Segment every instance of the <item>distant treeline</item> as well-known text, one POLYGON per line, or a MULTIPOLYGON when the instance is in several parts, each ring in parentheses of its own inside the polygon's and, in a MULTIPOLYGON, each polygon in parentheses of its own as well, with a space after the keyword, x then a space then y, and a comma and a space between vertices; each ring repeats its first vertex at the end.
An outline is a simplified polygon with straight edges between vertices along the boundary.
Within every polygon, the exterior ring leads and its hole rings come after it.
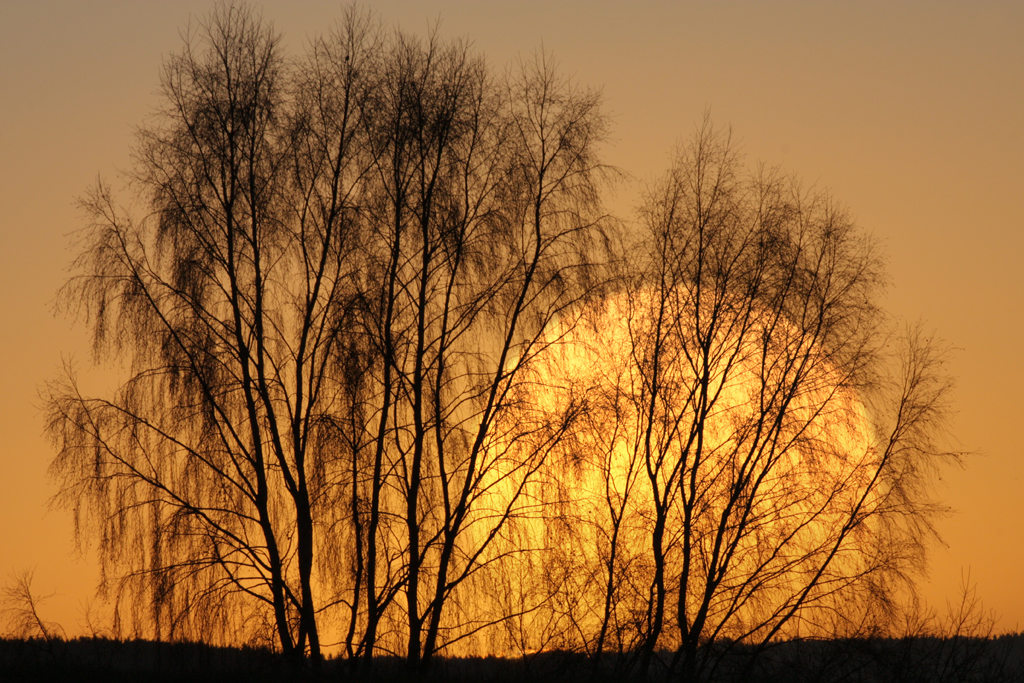
MULTIPOLYGON (((0 639, 0 681, 80 681, 97 680, 118 682, 227 681, 349 681, 381 683, 409 680, 510 683, 518 681, 624 681, 641 680, 621 669, 626 657, 608 656, 598 670, 584 654, 558 651, 542 652, 519 658, 479 657, 438 658, 429 673, 411 673, 404 658, 380 657, 371 673, 354 672, 345 658, 327 659, 318 671, 295 667, 294 663, 269 649, 220 647, 197 643, 163 643, 146 640, 122 641, 104 638, 80 638, 72 640, 0 639)), ((925 637, 786 641, 764 649, 740 643, 724 642, 705 646, 706 652, 717 664, 700 679, 707 682, 792 683, 819 681, 860 683, 963 682, 1001 682, 1024 681, 1024 633, 987 638, 962 637, 944 638, 925 637)), ((660 652, 647 680, 661 681, 674 653, 660 652)))

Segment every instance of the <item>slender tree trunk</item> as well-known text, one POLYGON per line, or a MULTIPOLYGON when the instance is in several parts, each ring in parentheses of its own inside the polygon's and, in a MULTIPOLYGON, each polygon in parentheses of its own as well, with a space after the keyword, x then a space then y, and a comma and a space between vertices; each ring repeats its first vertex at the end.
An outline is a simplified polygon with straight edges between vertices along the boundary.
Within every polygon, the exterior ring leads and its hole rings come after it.
POLYGON ((319 668, 322 660, 316 614, 311 582, 314 556, 313 539, 313 525, 307 490, 303 479, 300 488, 300 499, 297 503, 298 560, 302 599, 302 612, 300 618, 304 624, 309 643, 310 654, 314 667, 319 668))
POLYGON ((642 646, 640 664, 640 675, 642 679, 646 679, 649 673, 652 658, 662 631, 663 625, 666 593, 665 586, 665 556, 663 548, 666 510, 663 505, 659 505, 656 512, 656 519, 652 537, 652 546, 655 571, 651 586, 654 603, 651 607, 651 618, 649 626, 649 631, 642 646))
POLYGON ((381 512, 381 496, 384 484, 383 462, 388 426, 392 411, 395 353, 392 327, 395 313, 395 300, 401 252, 402 224, 402 209, 404 201, 399 193, 394 203, 395 211, 393 241, 389 260, 384 318, 378 330, 383 342, 381 391, 382 403, 375 441, 373 471, 371 483, 371 501, 367 534, 366 569, 367 626, 364 638, 364 659, 368 666, 372 665, 379 621, 386 606, 381 604, 377 589, 378 532, 381 512))

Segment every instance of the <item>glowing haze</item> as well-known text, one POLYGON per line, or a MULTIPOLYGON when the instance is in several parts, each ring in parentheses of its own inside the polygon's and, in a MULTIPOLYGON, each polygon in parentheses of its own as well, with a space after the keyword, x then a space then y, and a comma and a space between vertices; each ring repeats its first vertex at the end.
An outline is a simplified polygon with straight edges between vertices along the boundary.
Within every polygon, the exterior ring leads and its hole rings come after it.
MULTIPOLYGON (((439 19, 442 36, 466 36, 493 64, 502 65, 543 45, 579 83, 602 87, 614 128, 605 159, 644 182, 664 171, 676 140, 689 135, 707 107, 718 124, 731 124, 749 160, 776 164, 833 193, 881 243, 890 261, 889 309, 910 321, 921 318, 955 349, 948 369, 956 378, 954 433, 964 448, 978 453, 963 470, 943 471, 939 495, 957 512, 938 524, 947 545, 933 547, 922 593, 937 607, 957 594, 962 572, 968 571, 986 605, 1001 613, 1000 630, 1017 630, 1024 621, 1024 594, 1019 580, 1024 532, 1023 464, 1014 429, 1024 404, 1024 359, 1016 348, 1024 328, 1024 126, 1024 6, 1011 3, 702 3, 669 7, 656 3, 384 2, 371 5, 384 21, 423 34, 439 19)), ((55 293, 66 277, 73 231, 82 223, 74 201, 100 175, 118 185, 118 170, 129 168, 133 130, 153 108, 161 60, 181 45, 180 30, 210 9, 210 2, 137 3, 125 2, 0 4, 0 344, 7 362, 0 399, 4 475, 0 479, 0 574, 36 566, 36 591, 59 593, 41 607, 45 616, 75 634, 98 574, 90 554, 74 555, 71 517, 45 507, 54 490, 45 473, 53 452, 44 439, 37 395, 39 384, 58 375, 63 358, 85 368, 91 359, 83 329, 51 313, 55 293)), ((268 2, 260 4, 294 55, 341 15, 336 3, 268 2)), ((626 188, 610 205, 625 216, 636 199, 626 188)))

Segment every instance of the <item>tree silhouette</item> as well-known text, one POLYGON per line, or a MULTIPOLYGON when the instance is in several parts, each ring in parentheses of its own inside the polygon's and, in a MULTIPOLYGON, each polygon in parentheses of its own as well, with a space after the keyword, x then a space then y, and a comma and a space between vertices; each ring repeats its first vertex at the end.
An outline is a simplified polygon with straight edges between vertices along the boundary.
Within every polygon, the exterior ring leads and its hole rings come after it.
POLYGON ((39 610, 40 605, 54 594, 40 596, 32 591, 34 570, 25 570, 13 574, 0 593, 0 613, 7 625, 7 634, 20 638, 42 637, 50 647, 56 641, 64 637, 64 631, 60 624, 44 620, 41 616, 39 610))
POLYGON ((91 323, 98 353, 129 357, 131 377, 111 400, 88 398, 79 393, 73 380, 52 390, 50 428, 62 449, 54 465, 74 506, 90 503, 102 535, 101 555, 106 566, 124 566, 126 595, 152 605, 156 636, 210 638, 213 623, 229 627, 254 619, 273 629, 284 652, 320 652, 312 583, 313 511, 323 496, 324 451, 317 445, 316 422, 340 390, 330 367, 339 338, 334 332, 346 304, 346 222, 338 207, 298 207, 289 188, 294 148, 286 101, 286 69, 277 36, 250 10, 226 4, 215 10, 164 68, 161 91, 163 103, 154 123, 140 133, 131 177, 149 212, 141 219, 117 210, 108 189, 100 184, 83 203, 94 223, 82 236, 81 273, 64 291, 70 304, 80 306, 91 323))
POLYGON ((118 617, 155 639, 272 643, 295 661, 320 661, 326 643, 336 644, 354 668, 394 654, 422 672, 439 653, 556 647, 586 651, 597 671, 606 652, 645 677, 657 666, 692 679, 715 663, 709 643, 765 644, 783 635, 852 632, 854 624, 885 617, 894 590, 917 561, 931 512, 926 476, 936 456, 946 384, 931 340, 912 334, 898 363, 890 324, 876 303, 884 278, 876 247, 826 193, 807 191, 775 170, 745 173, 730 138, 706 121, 663 179, 650 188, 629 231, 602 213, 601 196, 612 173, 596 153, 608 130, 598 94, 562 77, 543 51, 497 76, 464 42, 390 32, 368 13, 350 8, 332 31, 312 41, 302 60, 286 60, 273 27, 245 6, 224 3, 186 34, 186 45, 163 67, 160 109, 138 135, 129 186, 137 208, 122 209, 102 182, 82 202, 92 222, 81 234, 75 273, 61 299, 91 327, 97 362, 124 361, 128 377, 111 397, 81 392, 73 370, 47 390, 48 429, 58 451, 51 467, 83 539, 95 537, 118 617))
POLYGON ((947 388, 934 342, 915 331, 899 346, 875 302, 883 277, 876 248, 826 194, 802 191, 797 183, 772 170, 745 176, 730 138, 705 121, 690 143, 681 148, 669 174, 649 191, 641 212, 642 228, 623 289, 595 308, 593 328, 571 335, 549 371, 575 392, 588 395, 590 416, 574 434, 572 459, 581 479, 575 517, 592 522, 567 529, 600 579, 571 600, 570 622, 583 624, 580 644, 599 658, 611 630, 620 649, 633 652, 642 677, 648 675, 659 649, 675 650, 667 669, 691 681, 710 663, 708 643, 723 641, 763 645, 780 635, 851 633, 865 611, 884 616, 896 590, 919 561, 931 508, 926 495, 927 474, 944 453, 937 444, 947 388))
POLYGON ((72 375, 49 389, 50 432, 60 449, 53 466, 65 500, 101 538, 101 557, 126 603, 150 605, 154 637, 233 640, 233 628, 275 640, 287 655, 320 657, 323 620, 341 626, 348 656, 372 659, 385 623, 388 652, 404 650, 413 666, 500 616, 444 619, 446 607, 459 601, 460 587, 494 559, 493 544, 523 503, 521 495, 572 412, 549 424, 509 418, 522 369, 530 364, 547 327, 598 289, 602 225, 597 207, 602 168, 593 151, 605 130, 596 95, 561 80, 543 54, 503 79, 495 79, 465 45, 386 32, 368 15, 351 9, 334 33, 313 43, 305 63, 286 63, 273 30, 248 8, 222 4, 190 35, 183 52, 167 61, 162 80, 163 108, 139 136, 131 179, 147 213, 141 218, 119 208, 102 184, 83 203, 94 222, 82 235, 78 271, 62 295, 90 321, 99 358, 130 358, 130 378, 111 400, 84 396, 72 375), (520 446, 526 427, 537 440, 520 446))

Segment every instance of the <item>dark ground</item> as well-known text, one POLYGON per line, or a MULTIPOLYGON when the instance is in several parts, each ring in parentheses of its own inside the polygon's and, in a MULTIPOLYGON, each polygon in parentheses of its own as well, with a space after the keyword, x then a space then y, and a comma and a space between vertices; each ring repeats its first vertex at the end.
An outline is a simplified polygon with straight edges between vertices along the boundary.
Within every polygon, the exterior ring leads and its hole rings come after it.
MULTIPOLYGON (((757 654, 749 647, 717 644, 707 650, 710 664, 699 681, 766 683, 827 683, 1024 682, 1024 633, 993 638, 921 638, 784 642, 757 654)), ((120 641, 90 638, 61 641, 0 639, 0 682, 107 681, 114 683, 169 683, 292 682, 351 681, 355 683, 395 683, 414 679, 397 659, 380 658, 373 672, 351 672, 344 659, 327 660, 319 671, 294 668, 271 651, 246 648, 219 648, 193 643, 158 643, 147 641, 120 641)), ((545 652, 526 658, 458 658, 437 660, 431 671, 419 679, 429 682, 518 683, 522 681, 567 681, 571 683, 627 683, 639 679, 624 670, 628 658, 605 654, 598 672, 584 654, 545 652)), ((651 681, 666 680, 664 665, 652 672, 651 681)), ((665 665, 672 657, 666 652, 661 661, 665 665)))

